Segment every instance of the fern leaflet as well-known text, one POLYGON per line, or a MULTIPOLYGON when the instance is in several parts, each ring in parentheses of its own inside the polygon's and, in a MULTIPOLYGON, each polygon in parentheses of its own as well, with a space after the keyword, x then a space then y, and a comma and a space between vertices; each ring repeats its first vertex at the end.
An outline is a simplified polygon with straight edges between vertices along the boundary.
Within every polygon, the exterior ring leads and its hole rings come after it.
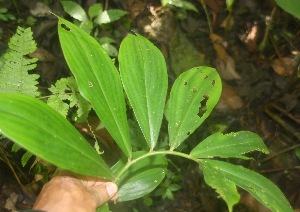
POLYGON ((0 69, 0 93, 19 93, 35 97, 39 95, 38 89, 36 85, 38 84, 37 80, 40 76, 36 74, 29 74, 28 72, 36 67, 37 58, 29 58, 25 56, 33 52, 36 50, 36 44, 32 36, 32 32, 30 28, 26 28, 18 27, 16 34, 11 37, 8 45, 9 47, 8 51, 3 55, 1 56, 0 69))
POLYGON ((83 98, 79 92, 76 81, 74 77, 69 77, 67 78, 63 78, 57 81, 53 87, 53 85, 48 89, 51 91, 53 95, 51 95, 48 99, 47 104, 63 115, 65 117, 66 117, 70 108, 75 107, 77 108, 76 112, 75 121, 85 121, 91 108, 91 107, 90 103, 83 98))

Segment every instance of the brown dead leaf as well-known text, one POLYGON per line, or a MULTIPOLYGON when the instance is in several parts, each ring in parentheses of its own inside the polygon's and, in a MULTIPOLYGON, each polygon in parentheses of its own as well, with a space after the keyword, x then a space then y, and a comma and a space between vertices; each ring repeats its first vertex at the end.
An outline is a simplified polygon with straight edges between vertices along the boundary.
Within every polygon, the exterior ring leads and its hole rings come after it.
POLYGON ((15 211, 16 209, 15 205, 17 201, 18 197, 18 193, 17 195, 14 191, 13 194, 12 192, 6 200, 5 207, 5 208, 9 210, 10 211, 15 211))
POLYGON ((248 31, 243 34, 239 35, 240 40, 244 43, 247 49, 251 52, 255 52, 257 48, 257 41, 260 35, 260 30, 259 25, 255 24, 251 25, 253 26, 249 26, 248 31))
POLYGON ((33 58, 37 58, 40 60, 38 61, 47 62, 51 62, 55 61, 55 57, 48 51, 43 48, 38 48, 32 53, 28 55, 33 58))
POLYGON ((126 0, 124 1, 120 1, 120 3, 124 6, 126 11, 128 11, 133 19, 135 18, 144 12, 145 8, 147 8, 147 2, 145 1, 130 0, 126 0))
POLYGON ((154 40, 162 42, 167 44, 169 43, 171 38, 174 34, 176 30, 177 26, 176 23, 176 19, 172 11, 170 8, 162 7, 149 6, 149 13, 142 18, 137 19, 138 28, 142 30, 147 36, 148 37, 154 40))
POLYGON ((224 45, 224 41, 223 38, 218 35, 211 33, 210 36, 211 41, 212 39, 213 44, 217 57, 216 62, 216 66, 219 73, 223 79, 228 80, 240 79, 241 78, 239 75, 235 70, 235 62, 231 56, 229 55, 228 54, 224 45))
POLYGON ((274 60, 273 60, 271 65, 273 69, 278 75, 283 76, 290 76, 293 72, 297 64, 297 62, 292 58, 287 57, 280 58, 278 58, 274 60))
POLYGON ((222 93, 220 99, 220 100, 217 105, 217 109, 238 109, 242 107, 243 107, 244 104, 242 100, 238 95, 236 89, 225 82, 223 80, 222 85, 222 93))

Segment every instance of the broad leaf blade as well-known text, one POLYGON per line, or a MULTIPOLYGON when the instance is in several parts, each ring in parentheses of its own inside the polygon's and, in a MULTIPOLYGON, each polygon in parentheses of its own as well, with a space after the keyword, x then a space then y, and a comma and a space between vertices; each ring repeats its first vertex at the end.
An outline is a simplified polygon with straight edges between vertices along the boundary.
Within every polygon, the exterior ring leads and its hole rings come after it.
POLYGON ((240 132, 226 134, 224 135, 219 132, 212 135, 208 137, 201 142, 191 151, 190 155, 194 157, 201 158, 210 158, 218 156, 224 158, 230 158, 230 157, 234 158, 251 159, 248 157, 242 155, 252 151, 260 151, 265 153, 269 153, 268 149, 265 145, 262 139, 256 134, 251 132, 243 131, 238 131, 240 132))
POLYGON ((151 42, 139 35, 129 35, 122 41, 119 53, 120 73, 124 88, 139 124, 148 144, 152 150, 156 145, 162 121, 167 91, 167 73, 165 61, 162 54, 151 42))
POLYGON ((203 161, 199 166, 203 171, 204 177, 206 184, 207 184, 213 188, 217 190, 216 191, 224 200, 227 204, 229 211, 232 211, 233 206, 239 202, 240 198, 240 196, 237 190, 236 186, 233 182, 228 180, 223 172, 219 171, 217 173, 216 168, 217 167, 212 167, 211 164, 207 165, 207 161, 203 161))
MULTIPOLYGON (((242 188, 248 191, 250 194, 267 207, 273 211, 283 211, 287 212, 292 211, 292 209, 288 201, 276 185, 269 180, 263 176, 255 172, 245 168, 241 166, 235 165, 225 162, 214 160, 203 160, 200 165, 200 169, 202 169, 205 177, 205 181, 211 186, 219 191, 220 190, 224 190, 223 188, 227 184, 231 184, 233 183, 242 188)), ((220 193, 225 200, 230 198, 231 193, 224 192, 220 193)), ((231 205, 227 202, 229 209, 231 209, 231 205)))
POLYGON ((100 15, 95 18, 94 22, 100 25, 103 24, 107 24, 120 19, 123 16, 127 14, 127 12, 122 10, 114 9, 109 9, 111 10, 106 10, 101 13, 100 15))
POLYGON ((126 156, 131 157, 131 148, 129 132, 126 114, 126 109, 124 96, 121 81, 118 72, 109 56, 96 40, 74 25, 67 21, 59 17, 58 29, 60 41, 64 55, 69 66, 77 81, 79 90, 83 97, 89 101, 106 128, 110 133, 126 156))
POLYGON ((23 95, 15 94, 0 94, 0 126, 1 132, 21 146, 43 159, 59 167, 81 174, 109 178, 107 179, 112 179, 112 174, 109 168, 103 160, 99 157, 95 151, 87 142, 83 137, 66 119, 44 103, 34 98, 23 95))
POLYGON ((87 21, 89 20, 86 13, 82 7, 78 4, 74 2, 70 1, 61 1, 61 3, 66 13, 67 13, 72 17, 82 22, 87 21))
POLYGON ((168 103, 168 108, 167 117, 169 124, 168 128, 169 132, 170 148, 173 149, 177 148, 190 134, 194 132, 209 115, 219 100, 221 92, 221 80, 215 69, 209 67, 200 66, 191 69, 181 74, 176 80, 171 90, 170 99, 168 103))
POLYGON ((300 19, 300 1, 298 0, 275 0, 280 7, 287 12, 291 14, 299 19, 300 19))
MULTIPOLYGON (((165 176, 167 165, 167 160, 162 155, 153 156, 144 158, 140 160, 135 163, 127 170, 122 174, 118 180, 119 187, 118 194, 118 202, 133 200, 141 197, 151 192, 161 183, 165 176)), ((117 163, 116 163, 112 169, 116 176, 120 170, 126 165, 127 160, 121 160, 117 163)), ((147 153, 143 151, 133 153, 133 161, 141 156, 147 153)))

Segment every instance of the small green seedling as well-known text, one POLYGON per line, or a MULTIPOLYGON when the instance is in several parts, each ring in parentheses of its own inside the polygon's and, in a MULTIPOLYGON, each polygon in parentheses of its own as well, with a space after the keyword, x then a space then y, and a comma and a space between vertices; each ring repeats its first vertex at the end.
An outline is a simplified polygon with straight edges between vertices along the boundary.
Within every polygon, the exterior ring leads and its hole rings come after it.
POLYGON ((119 64, 119 71, 115 66, 110 57, 96 40, 81 29, 66 20, 59 18, 58 26, 59 38, 65 58, 76 79, 79 90, 83 97, 88 100, 106 128, 117 143, 123 153, 123 157, 111 167, 103 160, 76 129, 61 115, 41 101, 34 98, 18 94, 0 94, 0 131, 5 135, 34 154, 60 167, 80 174, 105 178, 119 184, 118 201, 127 201, 143 197, 155 189, 165 178, 168 162, 164 156, 172 155, 191 160, 198 164, 204 175, 205 182, 216 190, 226 202, 230 212, 240 198, 237 186, 246 190, 264 205, 274 211, 293 211, 285 197, 276 185, 261 175, 244 167, 226 162, 219 159, 228 158, 251 159, 244 154, 254 151, 269 152, 259 135, 245 131, 227 134, 217 133, 213 134, 201 142, 188 154, 176 150, 203 122, 209 115, 219 100, 221 92, 221 80, 215 68, 201 66, 193 68, 181 74, 176 80, 171 89, 168 101, 167 96, 168 80, 166 64, 162 54, 153 44, 143 37, 137 34, 130 34, 121 43, 118 60, 119 64), (127 117, 124 90, 134 112, 137 121, 146 141, 145 151, 132 151, 131 141, 127 117), (157 150, 157 144, 164 114, 168 123, 169 148, 157 150))
MULTIPOLYGON (((96 3, 90 6, 87 13, 80 5, 75 2, 71 1, 60 1, 66 13, 70 15, 74 19, 74 23, 82 29, 93 36, 94 38, 98 37, 99 32, 99 28, 104 25, 106 25, 119 20, 128 13, 125 10, 113 9, 104 10, 102 3, 96 3)), ((102 46, 107 52, 110 56, 115 57, 117 56, 118 52, 114 45, 115 41, 108 37, 100 37, 99 42, 102 46)))

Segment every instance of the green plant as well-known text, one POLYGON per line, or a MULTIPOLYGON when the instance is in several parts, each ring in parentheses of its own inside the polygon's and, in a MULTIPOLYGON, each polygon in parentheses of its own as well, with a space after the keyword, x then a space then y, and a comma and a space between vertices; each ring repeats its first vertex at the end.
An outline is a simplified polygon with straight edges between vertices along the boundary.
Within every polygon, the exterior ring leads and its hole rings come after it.
MULTIPOLYGON (((39 75, 35 74, 29 74, 29 71, 33 70, 37 66, 36 62, 39 60, 36 58, 29 58, 27 54, 33 53, 36 49, 36 43, 33 39, 32 32, 30 28, 26 28, 18 27, 15 34, 10 38, 8 45, 8 49, 0 58, 0 93, 15 93, 24 94, 29 96, 36 97, 40 95, 37 87, 39 75)), ((21 158, 21 163, 24 167, 32 156, 31 153, 27 151, 21 158)), ((12 152, 16 152, 22 148, 15 143, 12 147, 12 152)))
POLYGON ((300 10, 299 12, 300 5, 300 1, 296 0, 288 0, 290 1, 282 0, 275 0, 279 7, 280 7, 287 12, 291 14, 297 18, 300 19, 300 10))
POLYGON ((7 52, 0 57, 0 93, 20 93, 31 96, 35 97, 39 95, 38 89, 36 85, 38 84, 37 80, 40 76, 35 74, 30 74, 27 72, 32 70, 36 67, 38 59, 34 58, 29 58, 26 56, 36 50, 36 44, 32 36, 32 32, 30 28, 26 28, 18 27, 16 33, 10 40, 8 44, 9 48, 7 52))
MULTIPOLYGON (((112 9, 104 10, 102 4, 96 3, 90 6, 87 14, 84 10, 80 5, 74 2, 70 1, 60 1, 66 13, 70 15, 71 17, 75 19, 75 24, 94 37, 96 38, 99 33, 99 27, 113 22, 118 20, 128 13, 122 10, 116 9, 112 9)), ((99 40, 99 42, 108 53, 111 57, 112 56, 116 57, 118 53, 116 47, 111 44, 116 42, 113 39, 104 37, 99 40)))
MULTIPOLYGON (((109 24, 118 20, 128 13, 122 10, 117 9, 113 9, 103 10, 103 5, 99 3, 96 3, 90 6, 87 14, 84 10, 80 5, 74 2, 70 1, 62 1, 61 3, 66 13, 68 13, 71 17, 75 19, 75 24, 94 37, 96 38, 99 33, 99 26, 104 26, 102 25, 109 24)), ((105 37, 99 38, 99 42, 109 55, 115 57, 117 56, 118 52, 113 43, 116 43, 113 39, 105 37)))
POLYGON ((13 14, 9 13, 7 8, 0 7, 0 20, 5 21, 9 21, 16 20, 16 18, 13 14))
POLYGON ((191 10, 197 12, 198 12, 197 8, 192 4, 189 2, 185 0, 161 0, 162 7, 163 6, 169 5, 172 6, 186 10, 191 10))
POLYGON ((78 122, 83 121, 85 121, 91 109, 91 107, 90 103, 83 98, 79 93, 76 81, 73 77, 69 77, 67 78, 63 78, 59 80, 53 85, 49 88, 49 91, 51 91, 52 95, 50 95, 47 101, 47 104, 63 115, 65 117, 67 117, 69 110, 75 106, 76 108, 75 114, 73 115, 73 119, 78 122))
POLYGON ((243 131, 229 134, 215 133, 201 142, 188 154, 176 150, 201 124, 209 115, 218 101, 221 91, 221 80, 215 69, 207 67, 195 67, 181 74, 172 86, 170 97, 165 106, 167 91, 167 73, 165 61, 160 51, 146 39, 139 35, 129 35, 121 42, 119 57, 119 73, 109 56, 96 40, 75 25, 59 17, 58 30, 61 44, 65 58, 77 81, 79 90, 83 97, 89 101, 97 114, 120 148, 124 155, 117 163, 110 168, 105 162, 85 140, 81 134, 62 116, 42 102, 34 98, 18 94, 0 94, 0 128, 2 133, 33 153, 42 158, 62 168, 81 174, 106 178, 115 182, 119 185, 118 201, 127 201, 145 196, 159 185, 165 177, 168 163, 164 155, 172 155, 189 159, 197 163, 203 172, 206 183, 214 188, 226 202, 230 212, 239 199, 239 195, 236 186, 245 189, 266 206, 275 211, 292 211, 288 202, 277 186, 261 175, 244 167, 219 160, 217 158, 231 158, 250 159, 245 153, 256 151, 268 153, 267 148, 260 137, 254 133, 243 131), (124 90, 129 101, 147 144, 144 150, 132 152, 131 141, 125 106, 124 90), (164 113, 168 123, 169 149, 156 150, 157 143, 164 113))
POLYGON ((198 12, 197 8, 192 4, 189 2, 185 0, 161 0, 161 2, 162 6, 167 7, 165 6, 172 8, 175 12, 176 10, 176 17, 181 20, 186 19, 187 17, 187 11, 191 11, 198 12))

